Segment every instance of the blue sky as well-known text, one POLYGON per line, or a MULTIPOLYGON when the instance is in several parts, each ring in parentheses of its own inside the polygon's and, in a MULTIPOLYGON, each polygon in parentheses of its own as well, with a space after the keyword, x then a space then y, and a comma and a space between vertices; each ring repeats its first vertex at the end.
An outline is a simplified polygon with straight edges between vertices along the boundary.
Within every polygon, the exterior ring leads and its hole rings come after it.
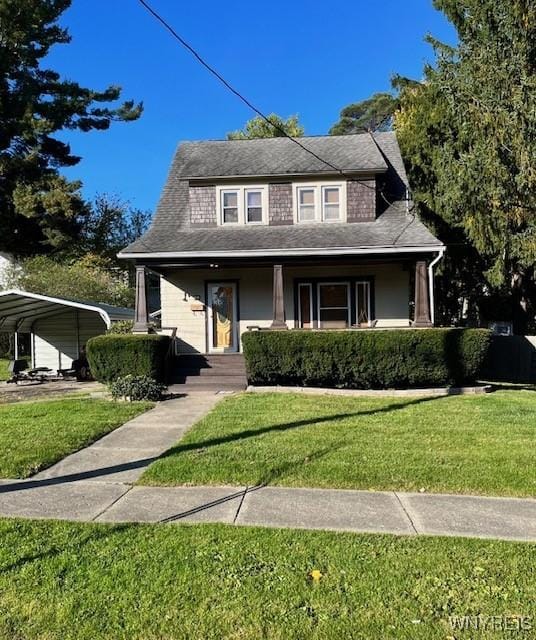
MULTIPOLYGON (((175 0, 151 0, 152 6, 241 92, 262 110, 286 116, 298 113, 308 135, 324 134, 337 119, 341 107, 388 88, 393 73, 420 78, 424 61, 433 59, 430 47, 422 41, 427 32, 447 42, 454 42, 454 31, 429 0, 389 0, 336 3, 317 0, 254 2, 234 0, 195 2, 175 0)), ((62 136, 72 144, 72 151, 84 159, 65 173, 71 178, 82 179, 86 198, 99 193, 117 194, 138 208, 154 210, 176 145, 182 140, 219 139, 254 115, 219 83, 163 30, 136 0, 75 0, 61 19, 72 35, 72 43, 54 47, 46 63, 64 76, 96 90, 113 83, 123 87, 123 98, 144 101, 145 112, 137 123, 118 123, 105 132, 67 132, 62 136)))

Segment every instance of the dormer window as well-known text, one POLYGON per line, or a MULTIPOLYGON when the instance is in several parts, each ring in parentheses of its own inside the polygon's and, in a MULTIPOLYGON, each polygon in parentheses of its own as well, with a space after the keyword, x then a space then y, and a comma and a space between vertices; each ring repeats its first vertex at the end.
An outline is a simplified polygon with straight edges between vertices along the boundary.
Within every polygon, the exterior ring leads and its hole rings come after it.
POLYGON ((298 216, 300 222, 314 222, 316 217, 315 189, 307 187, 298 187, 298 197, 299 201, 298 216))
POLYGON ((321 182, 314 184, 306 184, 294 183, 294 190, 295 214, 295 223, 342 222, 346 221, 346 186, 344 182, 321 182))
POLYGON ((232 225, 243 225, 266 224, 268 216, 267 185, 263 186, 255 186, 217 187, 218 219, 218 224, 223 226, 232 225))
POLYGON ((222 191, 222 223, 227 224, 229 223, 234 224, 238 223, 238 201, 239 191, 222 191))
POLYGON ((254 189, 245 189, 246 209, 246 223, 263 223, 262 195, 262 191, 254 189))
POLYGON ((325 186, 322 189, 322 218, 326 221, 336 221, 340 220, 340 186, 329 187, 325 186))

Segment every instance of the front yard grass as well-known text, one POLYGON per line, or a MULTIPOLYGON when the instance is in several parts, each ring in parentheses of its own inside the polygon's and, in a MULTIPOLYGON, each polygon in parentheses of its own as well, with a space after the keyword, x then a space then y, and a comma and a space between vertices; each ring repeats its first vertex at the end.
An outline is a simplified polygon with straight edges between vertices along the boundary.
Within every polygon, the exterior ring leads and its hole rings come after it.
POLYGON ((0 478, 25 478, 55 463, 67 455, 88 445, 127 421, 151 407, 152 403, 120 403, 83 397, 43 401, 14 403, 0 406, 0 478))
POLYGON ((205 484, 210 485, 254 485, 263 483, 286 486, 418 491, 521 496, 536 496, 536 393, 529 391, 500 391, 489 395, 427 398, 311 396, 300 394, 244 394, 224 400, 207 416, 191 429, 179 443, 147 469, 139 483, 157 485, 205 484))
POLYGON ((448 616, 497 616, 498 622, 514 630, 516 624, 536 624, 535 546, 530 544, 450 538, 422 538, 246 528, 217 525, 107 525, 0 520, 0 638, 7 640, 104 640, 113 639, 146 640, 202 639, 339 640, 346 637, 367 640, 444 640, 450 638, 532 637, 530 630, 510 635, 487 629, 463 631, 453 630, 448 616), (317 582, 310 580, 308 574, 315 569, 323 574, 317 582))

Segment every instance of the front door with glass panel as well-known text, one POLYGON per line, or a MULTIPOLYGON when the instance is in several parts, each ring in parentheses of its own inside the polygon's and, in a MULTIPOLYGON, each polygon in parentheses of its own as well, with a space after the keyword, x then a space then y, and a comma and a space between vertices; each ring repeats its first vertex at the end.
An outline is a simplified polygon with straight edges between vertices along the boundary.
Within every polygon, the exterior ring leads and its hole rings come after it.
POLYGON ((210 352, 238 352, 237 298, 236 300, 236 284, 227 282, 208 283, 208 321, 207 325, 208 337, 208 346, 210 352))

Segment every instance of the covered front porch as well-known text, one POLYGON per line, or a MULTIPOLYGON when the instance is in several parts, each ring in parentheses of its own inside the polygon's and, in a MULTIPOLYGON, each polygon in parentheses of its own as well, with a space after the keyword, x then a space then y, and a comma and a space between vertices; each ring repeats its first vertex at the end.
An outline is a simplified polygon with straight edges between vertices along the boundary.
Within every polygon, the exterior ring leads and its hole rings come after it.
POLYGON ((272 329, 283 330, 301 329, 366 330, 411 327, 428 327, 434 324, 433 297, 433 265, 442 256, 437 251, 433 254, 409 252, 386 255, 307 257, 284 256, 259 260, 218 259, 213 262, 194 260, 178 263, 153 260, 137 265, 136 331, 147 331, 149 326, 145 288, 146 269, 150 269, 161 275, 162 328, 176 328, 176 353, 235 353, 241 351, 241 335, 247 331, 272 329))

